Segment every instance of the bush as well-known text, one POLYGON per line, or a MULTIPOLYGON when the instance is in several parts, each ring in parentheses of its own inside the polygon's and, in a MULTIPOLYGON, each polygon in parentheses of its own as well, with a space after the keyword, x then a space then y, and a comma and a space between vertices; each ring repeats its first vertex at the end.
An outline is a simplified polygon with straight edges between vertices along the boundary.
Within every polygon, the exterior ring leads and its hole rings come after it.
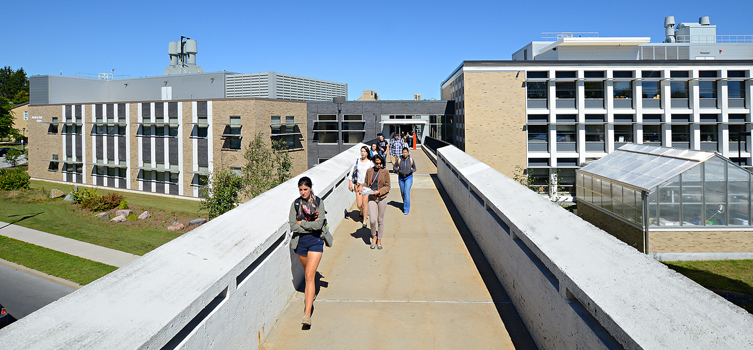
POLYGON ((20 150, 15 149, 11 149, 6 153, 5 158, 6 162, 10 164, 12 168, 13 167, 16 167, 18 164, 18 158, 24 153, 20 150))
POLYGON ((125 202, 123 196, 115 193, 110 193, 106 195, 99 195, 95 189, 85 188, 81 188, 70 193, 75 201, 73 202, 80 204, 82 208, 89 209, 93 211, 106 211, 118 207, 123 202, 125 202))
POLYGON ((0 189, 7 190, 28 189, 30 185, 30 176, 22 169, 0 169, 0 189))
POLYGON ((128 209, 129 206, 127 201, 125 200, 123 200, 119 203, 118 208, 119 209, 123 210, 124 209, 128 209))

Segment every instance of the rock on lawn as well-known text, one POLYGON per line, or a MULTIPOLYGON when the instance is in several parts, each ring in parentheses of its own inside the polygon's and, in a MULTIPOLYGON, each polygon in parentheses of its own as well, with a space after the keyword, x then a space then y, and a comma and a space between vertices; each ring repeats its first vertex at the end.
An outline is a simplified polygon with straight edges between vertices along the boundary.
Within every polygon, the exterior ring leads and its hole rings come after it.
POLYGON ((117 210, 115 215, 118 216, 122 216, 126 217, 132 213, 133 212, 129 209, 123 209, 121 210, 117 210))
POLYGON ((105 212, 101 212, 103 213, 96 214, 95 216, 100 219, 109 219, 110 217, 109 213, 105 212))
POLYGON ((50 193, 50 198, 57 198, 65 196, 65 193, 60 190, 56 189, 52 189, 50 193))
POLYGON ((198 219, 191 220, 188 225, 190 226, 199 225, 204 223, 208 220, 204 218, 196 218, 198 219))
POLYGON ((166 228, 170 231, 174 231, 183 229, 185 226, 181 223, 177 222, 172 225, 171 225, 166 228))
POLYGON ((118 223, 127 221, 127 220, 126 216, 122 215, 118 215, 109 221, 118 223))
POLYGON ((140 220, 146 219, 151 217, 151 214, 147 211, 145 211, 139 215, 138 218, 140 220))

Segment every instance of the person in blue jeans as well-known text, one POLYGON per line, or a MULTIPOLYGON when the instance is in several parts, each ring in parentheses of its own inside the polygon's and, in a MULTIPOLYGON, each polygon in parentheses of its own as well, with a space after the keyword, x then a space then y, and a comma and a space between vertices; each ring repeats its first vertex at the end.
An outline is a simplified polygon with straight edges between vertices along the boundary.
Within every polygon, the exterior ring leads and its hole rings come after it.
POLYGON ((398 181, 403 202, 403 211, 405 215, 408 215, 410 211, 410 192, 413 181, 413 174, 416 170, 415 162, 410 156, 410 152, 407 147, 403 147, 401 157, 398 158, 397 162, 393 162, 393 171, 398 174, 398 181))

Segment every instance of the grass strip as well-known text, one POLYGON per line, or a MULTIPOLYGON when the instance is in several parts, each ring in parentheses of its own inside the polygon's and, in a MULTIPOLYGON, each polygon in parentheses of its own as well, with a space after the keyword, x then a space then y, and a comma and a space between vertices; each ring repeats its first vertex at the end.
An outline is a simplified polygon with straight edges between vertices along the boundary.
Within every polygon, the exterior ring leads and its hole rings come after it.
POLYGON ((0 236, 0 258, 10 261, 47 274, 55 276, 83 285, 87 284, 117 269, 116 267, 97 262, 60 252, 2 236, 0 236))
POLYGON ((664 262, 670 268, 707 288, 719 289, 748 294, 753 295, 753 260, 718 260, 716 261, 674 261, 664 262))

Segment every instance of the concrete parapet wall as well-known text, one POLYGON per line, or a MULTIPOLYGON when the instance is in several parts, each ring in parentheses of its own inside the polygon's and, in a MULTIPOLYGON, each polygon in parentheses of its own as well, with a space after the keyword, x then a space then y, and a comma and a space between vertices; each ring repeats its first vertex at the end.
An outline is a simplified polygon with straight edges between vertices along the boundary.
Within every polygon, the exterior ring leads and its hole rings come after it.
MULTIPOLYGON (((231 211, 164 245, 129 264, 1 330, 0 338, 5 349, 243 349, 258 348, 303 279, 303 269, 289 246, 290 232, 287 220, 291 203, 298 195, 298 176, 231 211)), ((325 200, 329 227, 333 233, 344 218, 343 213, 355 201, 347 188, 346 177, 352 160, 357 157, 359 144, 303 174, 312 178, 314 192, 325 200)))
POLYGON ((501 282, 505 287, 534 340, 541 349, 739 349, 753 347, 753 316, 663 265, 513 181, 494 169, 452 146, 440 148, 437 163, 439 179, 463 218, 501 282))

